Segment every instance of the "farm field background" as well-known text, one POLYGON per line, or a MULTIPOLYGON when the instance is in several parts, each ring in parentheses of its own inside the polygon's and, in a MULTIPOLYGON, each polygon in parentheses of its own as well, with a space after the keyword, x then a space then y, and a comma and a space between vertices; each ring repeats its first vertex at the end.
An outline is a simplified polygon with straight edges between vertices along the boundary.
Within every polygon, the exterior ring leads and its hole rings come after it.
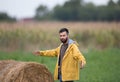
POLYGON ((67 27, 70 31, 70 36, 72 39, 77 41, 79 45, 79 48, 85 57, 87 61, 87 65, 86 65, 85 69, 81 70, 81 75, 80 73, 81 78, 80 81, 75 81, 78 82, 119 82, 120 80, 119 76, 120 74, 119 70, 120 68, 119 60, 120 58, 120 22, 54 22, 56 21, 50 22, 46 21, 42 22, 24 22, 8 23, 2 22, 4 23, 0 23, 0 60, 11 60, 11 59, 19 61, 32 61, 41 63, 46 65, 52 74, 53 74, 56 61, 56 58, 46 57, 39 57, 33 56, 32 52, 37 49, 42 50, 50 49, 58 47, 60 43, 59 38, 58 30, 63 27, 67 27))

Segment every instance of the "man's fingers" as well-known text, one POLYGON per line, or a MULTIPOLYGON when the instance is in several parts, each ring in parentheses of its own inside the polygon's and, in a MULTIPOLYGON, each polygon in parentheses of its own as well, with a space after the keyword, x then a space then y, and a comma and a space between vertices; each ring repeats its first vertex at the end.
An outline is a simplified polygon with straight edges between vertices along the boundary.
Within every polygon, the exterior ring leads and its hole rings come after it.
POLYGON ((81 62, 80 65, 80 69, 83 69, 85 64, 83 63, 85 62, 81 62))
POLYGON ((33 54, 35 55, 39 55, 40 54, 39 51, 34 51, 33 54))

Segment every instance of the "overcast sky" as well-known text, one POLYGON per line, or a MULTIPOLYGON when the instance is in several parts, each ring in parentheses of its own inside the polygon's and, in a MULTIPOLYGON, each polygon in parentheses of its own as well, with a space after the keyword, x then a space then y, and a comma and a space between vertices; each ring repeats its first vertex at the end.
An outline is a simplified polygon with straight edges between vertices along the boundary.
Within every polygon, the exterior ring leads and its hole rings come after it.
MULTIPOLYGON (((47 7, 51 9, 57 5, 58 4, 62 5, 62 3, 63 5, 65 1, 69 1, 67 0, 0 0, 0 12, 5 12, 9 15, 13 17, 15 17, 19 19, 27 17, 33 17, 35 15, 35 11, 38 6, 42 4, 47 6, 47 7)), ((84 0, 84 2, 91 2, 95 4, 96 5, 106 5, 109 0, 84 0)), ((118 0, 114 0, 115 2, 118 0)))

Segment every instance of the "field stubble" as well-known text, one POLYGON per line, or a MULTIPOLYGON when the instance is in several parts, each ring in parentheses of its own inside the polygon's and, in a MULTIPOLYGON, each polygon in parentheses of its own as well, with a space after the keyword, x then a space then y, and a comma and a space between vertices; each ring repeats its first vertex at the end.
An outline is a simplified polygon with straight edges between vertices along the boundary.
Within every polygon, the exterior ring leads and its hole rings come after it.
POLYGON ((54 48, 58 46, 58 43, 60 43, 59 39, 59 35, 58 33, 59 29, 65 27, 69 29, 70 31, 70 37, 78 42, 82 48, 86 48, 90 47, 91 48, 95 48, 93 47, 100 49, 111 47, 116 47, 120 48, 120 36, 119 38, 120 32, 120 23, 118 22, 54 22, 56 21, 52 22, 45 21, 43 22, 25 22, 7 23, 0 23, 0 49, 3 50, 12 51, 17 49, 18 50, 26 50, 30 51, 34 49, 45 49, 54 48))

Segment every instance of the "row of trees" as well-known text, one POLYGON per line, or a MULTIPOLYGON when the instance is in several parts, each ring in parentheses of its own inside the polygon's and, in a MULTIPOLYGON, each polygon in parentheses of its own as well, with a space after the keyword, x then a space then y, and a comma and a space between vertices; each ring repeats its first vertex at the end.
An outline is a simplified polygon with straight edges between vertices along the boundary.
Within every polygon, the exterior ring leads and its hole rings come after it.
POLYGON ((10 17, 7 13, 1 12, 0 13, 0 21, 10 21, 8 22, 16 21, 16 18, 14 18, 10 17))
POLYGON ((55 20, 70 21, 115 21, 113 20, 117 21, 120 21, 120 0, 117 1, 117 3, 113 2, 113 0, 109 0, 108 4, 105 6, 106 5, 96 6, 92 3, 84 3, 83 0, 68 0, 70 1, 66 1, 63 6, 59 5, 55 6, 53 10, 49 11, 49 10, 46 6, 40 5, 36 10, 36 12, 35 19, 40 20, 55 20))
MULTIPOLYGON (((63 5, 57 5, 51 10, 48 9, 47 6, 43 5, 41 5, 36 9, 36 13, 34 17, 35 20, 52 20, 69 21, 120 21, 120 0, 118 0, 115 4, 115 2, 112 1, 114 0, 109 0, 108 4, 105 6, 106 5, 96 6, 92 3, 84 3, 84 1, 82 0, 70 0, 66 1, 63 5)), ((8 15, 8 14, 0 12, 0 21, 16 21, 16 18, 13 18, 8 15)))

